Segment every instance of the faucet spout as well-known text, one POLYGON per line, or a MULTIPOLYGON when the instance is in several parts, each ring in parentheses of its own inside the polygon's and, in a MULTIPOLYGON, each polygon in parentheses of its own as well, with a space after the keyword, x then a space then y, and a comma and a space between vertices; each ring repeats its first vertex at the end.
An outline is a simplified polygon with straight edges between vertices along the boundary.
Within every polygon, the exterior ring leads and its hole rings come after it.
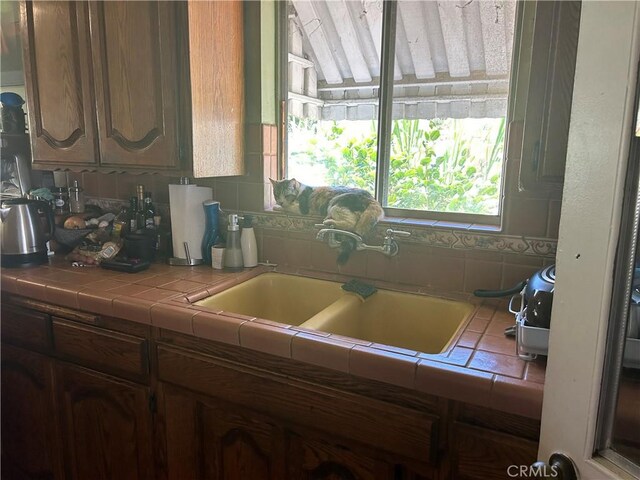
POLYGON ((361 236, 353 232, 334 228, 333 226, 328 228, 323 223, 315 226, 321 229, 316 234, 316 240, 322 241, 326 241, 330 248, 340 248, 345 236, 355 241, 355 250, 370 250, 379 252, 387 256, 396 256, 399 250, 399 247, 394 237, 397 236, 407 237, 411 234, 409 232, 397 231, 390 229, 387 230, 383 245, 367 245, 361 236))
POLYGON ((364 244, 362 238, 358 235, 352 232, 337 229, 330 227, 332 228, 323 228, 317 232, 316 239, 320 241, 324 241, 327 240, 328 245, 332 248, 337 248, 341 246, 341 241, 340 237, 349 237, 356 241, 356 250, 360 250, 362 245, 364 244))

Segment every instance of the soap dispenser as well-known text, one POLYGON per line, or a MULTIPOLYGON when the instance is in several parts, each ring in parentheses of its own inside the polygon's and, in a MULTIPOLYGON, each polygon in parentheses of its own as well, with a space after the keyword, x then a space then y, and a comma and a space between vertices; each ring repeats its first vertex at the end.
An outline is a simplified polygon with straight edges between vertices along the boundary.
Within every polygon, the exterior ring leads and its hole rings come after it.
POLYGON ((243 218, 241 237, 241 244, 244 267, 255 267, 258 263, 258 255, 256 238, 252 223, 253 218, 249 215, 245 215, 243 218))
POLYGON ((228 227, 226 243, 226 248, 224 258, 224 263, 225 269, 231 270, 233 271, 242 269, 244 265, 241 245, 240 232, 238 221, 239 218, 237 214, 230 214, 228 217, 228 227))

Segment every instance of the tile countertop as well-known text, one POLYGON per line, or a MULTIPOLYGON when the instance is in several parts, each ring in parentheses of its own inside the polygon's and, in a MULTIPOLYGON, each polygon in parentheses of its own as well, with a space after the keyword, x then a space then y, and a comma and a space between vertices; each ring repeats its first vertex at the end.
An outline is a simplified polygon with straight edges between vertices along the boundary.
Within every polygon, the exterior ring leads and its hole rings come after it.
MULTIPOLYGON (((505 303, 458 296, 440 295, 454 299, 470 301, 478 306, 452 347, 441 354, 426 354, 358 340, 225 312, 214 312, 191 303, 274 268, 260 266, 235 273, 213 270, 208 267, 174 267, 155 263, 148 270, 134 274, 114 272, 95 267, 74 268, 61 257, 53 257, 44 266, 22 269, 1 269, 1 288, 3 292, 92 313, 116 317, 280 356, 451 399, 537 419, 541 417, 545 363, 544 358, 527 363, 516 356, 514 339, 503 336, 503 328, 514 324, 514 316, 507 311, 505 303)), ((346 278, 314 272, 278 269, 281 273, 293 273, 340 281, 346 278)), ((380 282, 371 282, 381 288, 398 289, 380 282)), ((416 288, 414 292, 425 293, 416 288)))

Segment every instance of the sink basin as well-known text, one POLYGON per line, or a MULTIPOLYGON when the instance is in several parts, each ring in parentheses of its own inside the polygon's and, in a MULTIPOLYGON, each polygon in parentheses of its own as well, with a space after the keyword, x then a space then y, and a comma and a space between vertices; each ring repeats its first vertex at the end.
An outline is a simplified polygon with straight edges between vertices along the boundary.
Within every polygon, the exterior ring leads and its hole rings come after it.
POLYGON ((341 283, 278 273, 264 273, 196 303, 207 308, 241 314, 354 338, 427 353, 438 353, 446 349, 454 336, 475 308, 471 304, 414 294, 380 290, 364 300, 360 296, 342 290, 341 283))
POLYGON ((265 319, 296 326, 306 321, 344 295, 340 283, 277 273, 264 273, 217 294, 197 302, 196 305, 204 306, 213 310, 221 310, 265 319))
POLYGON ((455 334, 475 308, 470 304, 426 296, 384 290, 380 290, 364 301, 354 294, 347 294, 341 299, 306 322, 301 326, 368 341, 429 353, 438 353, 446 349, 455 334))

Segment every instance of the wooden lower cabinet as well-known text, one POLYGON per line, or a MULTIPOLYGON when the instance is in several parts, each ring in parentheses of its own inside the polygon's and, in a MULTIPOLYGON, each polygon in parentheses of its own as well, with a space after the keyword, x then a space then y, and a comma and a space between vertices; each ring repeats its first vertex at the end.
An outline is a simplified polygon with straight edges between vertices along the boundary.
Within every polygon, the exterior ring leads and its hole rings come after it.
POLYGON ((372 453, 366 454, 336 440, 329 435, 300 433, 300 430, 259 413, 197 394, 171 385, 163 384, 160 398, 162 415, 166 423, 167 470, 169 479, 183 479, 188 478, 226 480, 279 480, 283 479, 316 480, 376 480, 402 478, 394 475, 394 467, 378 458, 372 453))
POLYGON ((2 439, 1 446, 2 478, 17 480, 34 478, 43 479, 62 479, 61 440, 57 426, 53 384, 53 360, 42 355, 8 345, 3 344, 1 352, 1 425, 2 439))
POLYGON ((154 475, 150 402, 149 388, 75 366, 59 364, 56 369, 56 378, 60 402, 60 413, 65 444, 65 461, 67 478, 81 479, 153 479, 154 475))
POLYGON ((508 466, 532 464, 536 459, 540 422, 498 411, 369 383, 295 362, 177 334, 154 331, 122 320, 87 317, 58 307, 36 311, 2 303, 2 411, 2 479, 112 479, 319 480, 477 480, 508 479, 508 466))

